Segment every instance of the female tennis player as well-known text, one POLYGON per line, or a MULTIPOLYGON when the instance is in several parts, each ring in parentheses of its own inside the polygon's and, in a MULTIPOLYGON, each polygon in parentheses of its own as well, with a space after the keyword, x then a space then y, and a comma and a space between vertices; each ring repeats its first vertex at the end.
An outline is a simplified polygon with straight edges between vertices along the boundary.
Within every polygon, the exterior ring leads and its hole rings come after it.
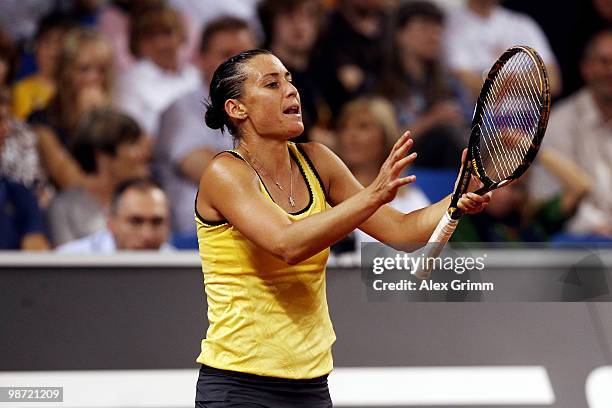
MULTIPOLYGON (((400 137, 371 185, 362 187, 338 157, 318 143, 298 145, 287 141, 303 132, 299 94, 291 82, 291 75, 275 56, 265 50, 250 50, 233 57, 218 67, 212 79, 205 123, 212 129, 227 129, 233 136, 238 147, 215 157, 203 173, 196 202, 197 231, 208 305, 209 327, 197 361, 202 364, 197 385, 196 408, 238 407, 301 408, 332 407, 326 377, 332 369, 331 347, 335 339, 326 301, 325 268, 330 246, 358 227, 383 243, 426 242, 450 203, 450 197, 419 211, 403 214, 385 205, 395 197, 399 188, 414 181, 414 176, 403 177, 402 172, 416 157, 416 153, 408 154, 413 143, 408 132, 400 137)), ((467 193, 458 204, 467 213, 481 212, 491 197, 467 193)))

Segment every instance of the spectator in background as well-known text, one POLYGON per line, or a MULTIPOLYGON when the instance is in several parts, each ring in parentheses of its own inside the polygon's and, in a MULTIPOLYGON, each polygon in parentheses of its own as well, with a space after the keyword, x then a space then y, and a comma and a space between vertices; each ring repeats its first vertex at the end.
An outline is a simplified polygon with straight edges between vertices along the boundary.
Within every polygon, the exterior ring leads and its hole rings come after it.
POLYGON ((165 0, 111 0, 101 9, 98 21, 98 30, 108 37, 113 46, 115 66, 117 72, 122 72, 131 67, 136 60, 130 49, 130 26, 135 17, 147 11, 148 9, 161 7, 166 4, 165 0))
POLYGON ((66 190, 57 195, 51 204, 47 214, 51 240, 54 246, 83 237, 105 228, 107 213, 111 203, 112 193, 119 183, 131 178, 149 176, 149 155, 148 141, 135 121, 126 115, 107 108, 97 108, 83 115, 77 127, 71 147, 81 167, 88 175, 88 182, 85 187, 77 187, 66 190))
POLYGON ((66 34, 59 58, 55 81, 58 90, 45 109, 33 112, 28 121, 38 135, 39 151, 44 167, 52 182, 60 189, 81 185, 84 181, 84 175, 75 157, 69 152, 68 147, 72 142, 74 130, 81 116, 92 109, 109 105, 112 82, 112 50, 110 45, 101 34, 89 29, 76 29, 66 34))
MULTIPOLYGON (((34 193, 20 182, 10 179, 4 171, 0 171, 0 249, 5 250, 43 250, 49 248, 49 244, 43 233, 43 219, 34 193)), ((10 94, 6 87, 0 85, 0 152, 2 154, 6 139, 10 135, 13 125, 10 112, 10 94)))
POLYGON ((47 207, 52 195, 52 190, 49 185, 47 176, 41 164, 38 149, 38 140, 36 134, 24 123, 15 118, 10 114, 7 120, 9 124, 8 133, 4 136, 3 147, 0 151, 0 173, 4 176, 23 185, 34 192, 38 199, 39 206, 43 209, 47 207))
POLYGON ((209 128, 204 123, 202 107, 209 94, 208 87, 214 72, 219 65, 228 58, 245 50, 255 48, 255 38, 245 21, 232 17, 222 17, 209 23, 202 33, 200 54, 198 58, 198 64, 202 79, 199 89, 192 91, 176 100, 163 114, 160 121, 160 133, 155 146, 155 161, 164 188, 172 199, 171 202, 173 231, 183 234, 193 234, 194 230, 193 220, 194 216, 193 202, 202 172, 212 157, 219 152, 232 147, 230 136, 209 128))
POLYGON ((548 69, 552 95, 557 95, 561 89, 561 80, 554 55, 544 34, 536 23, 527 15, 511 11, 499 5, 500 0, 467 0, 465 5, 450 11, 444 39, 446 56, 449 66, 459 77, 470 91, 475 101, 479 93, 483 82, 483 77, 502 53, 511 46, 519 44, 533 47, 542 57, 548 69))
POLYGON ((467 90, 446 70, 441 59, 442 49, 442 37, 444 18, 442 11, 432 3, 427 1, 410 1, 401 5, 395 12, 386 51, 386 64, 380 86, 380 93, 390 99, 395 107, 401 129, 410 129, 415 142, 414 149, 420 154, 415 163, 419 166, 432 167, 455 167, 459 165, 456 158, 461 157, 461 147, 467 144, 467 128, 473 108, 467 90))
POLYGON ((34 38, 34 51, 37 67, 37 71, 29 76, 16 82, 13 88, 13 113, 19 119, 26 120, 32 112, 36 110, 44 109, 55 92, 55 73, 64 35, 73 26, 72 22, 65 14, 51 13, 41 20, 34 38))
MULTIPOLYGON (((131 25, 136 18, 149 10, 166 6, 168 2, 165 0, 111 0, 100 9, 97 26, 99 30, 107 36, 112 42, 115 52, 115 67, 119 72, 123 72, 132 66, 136 61, 135 55, 132 54, 130 43, 130 37, 131 25)), ((179 52, 179 58, 182 64, 190 61, 195 50, 197 33, 190 21, 190 12, 183 12, 181 16, 188 28, 187 41, 187 45, 181 48, 179 52)))
MULTIPOLYGON (((395 113, 391 104, 382 98, 361 98, 350 102, 344 106, 337 123, 337 133, 339 144, 337 152, 339 156, 364 188, 371 184, 377 176, 380 168, 400 134, 395 113)), ((430 202, 421 190, 412 184, 400 189, 395 199, 389 203, 394 208, 405 213, 428 206, 430 202)), ((331 247, 337 253, 358 251, 362 241, 374 241, 374 239, 360 230, 355 230, 350 236, 331 247)))
POLYGON ((326 27, 323 31, 316 48, 316 55, 313 61, 317 77, 317 81, 334 115, 338 114, 343 104, 357 96, 361 95, 373 88, 380 73, 382 66, 383 54, 382 50, 385 26, 386 0, 339 0, 337 10, 332 13, 326 27))
POLYGON ((261 0, 233 0, 229 1, 207 0, 169 0, 170 5, 185 15, 189 15, 192 30, 195 34, 196 40, 194 46, 194 51, 201 48, 199 35, 206 26, 210 25, 213 21, 223 17, 233 17, 245 21, 249 26, 252 31, 259 34, 259 29, 256 12, 256 5, 261 0))
POLYGON ((601 18, 608 22, 608 23, 612 23, 612 1, 608 0, 592 0, 593 3, 601 18))
POLYGON ((76 240, 68 242, 55 249, 59 253, 95 253, 102 254, 113 253, 117 251, 132 251, 136 250, 167 251, 173 249, 167 242, 170 230, 169 211, 169 206, 167 198, 160 186, 147 178, 138 178, 128 180, 119 184, 113 193, 110 206, 110 211, 105 229, 76 240))
MULTIPOLYGON (((592 180, 592 189, 578 207, 577 213, 568 226, 569 231, 574 233, 602 235, 608 238, 612 237, 612 64, 612 29, 607 29, 594 36, 585 50, 581 65, 582 73, 586 85, 578 92, 559 103, 553 108, 549 122, 545 144, 567 156, 573 158, 592 180)), ((555 193, 550 187, 555 185, 540 172, 531 184, 533 193, 538 195, 555 193)))
POLYGON ((304 133, 293 141, 307 141, 309 133, 318 120, 318 106, 322 101, 322 94, 314 77, 311 62, 311 54, 317 38, 323 15, 323 10, 319 0, 300 0, 288 2, 284 0, 264 0, 258 4, 258 11, 265 38, 263 47, 272 51, 292 74, 292 81, 300 94, 302 113, 302 119, 305 129, 304 133))
POLYGON ((6 86, 10 84, 13 79, 15 72, 17 63, 18 55, 17 49, 13 40, 0 26, 0 85, 6 86))
POLYGON ((558 0, 541 0, 532 2, 521 0, 504 0, 504 7, 528 14, 536 20, 546 34, 559 64, 563 85, 560 97, 570 96, 584 85, 580 72, 580 61, 586 45, 594 34, 612 25, 612 0, 575 0, 563 2, 561 8, 558 0))
POLYGON ((186 30, 181 16, 172 8, 160 7, 149 10, 132 20, 130 36, 130 47, 133 53, 138 59, 136 63, 119 77, 116 90, 115 101, 116 105, 137 120, 146 133, 154 139, 158 136, 160 115, 178 98, 200 86, 199 74, 194 66, 180 63, 179 50, 186 40, 186 30))

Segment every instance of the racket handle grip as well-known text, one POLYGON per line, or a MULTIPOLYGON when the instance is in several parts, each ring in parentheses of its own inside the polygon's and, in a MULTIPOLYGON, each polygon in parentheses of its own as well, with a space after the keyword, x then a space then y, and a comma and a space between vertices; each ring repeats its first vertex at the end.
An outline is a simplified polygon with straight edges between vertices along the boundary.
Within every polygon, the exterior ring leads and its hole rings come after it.
POLYGON ((438 257, 442 251, 445 245, 449 240, 457 226, 459 221, 458 219, 452 219, 448 213, 445 213, 432 234, 427 244, 428 248, 423 261, 419 269, 415 272, 416 277, 420 279, 427 279, 431 272, 433 262, 425 262, 430 259, 438 257))

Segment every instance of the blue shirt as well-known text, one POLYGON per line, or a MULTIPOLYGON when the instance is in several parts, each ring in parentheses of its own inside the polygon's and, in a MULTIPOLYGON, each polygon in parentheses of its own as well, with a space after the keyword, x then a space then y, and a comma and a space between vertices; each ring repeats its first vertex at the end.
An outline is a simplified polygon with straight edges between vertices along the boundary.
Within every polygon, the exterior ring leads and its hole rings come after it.
POLYGON ((19 183, 13 182, 0 175, 0 249, 9 250, 16 250, 21 248, 21 242, 26 235, 36 233, 43 233, 43 225, 42 216, 36 198, 30 189, 19 183))
MULTIPOLYGON (((67 242, 57 247, 56 252, 67 254, 109 254, 117 252, 116 242, 112 234, 107 228, 82 238, 67 242)), ((174 249, 169 243, 164 243, 159 249, 159 251, 164 252, 172 251, 174 249)))

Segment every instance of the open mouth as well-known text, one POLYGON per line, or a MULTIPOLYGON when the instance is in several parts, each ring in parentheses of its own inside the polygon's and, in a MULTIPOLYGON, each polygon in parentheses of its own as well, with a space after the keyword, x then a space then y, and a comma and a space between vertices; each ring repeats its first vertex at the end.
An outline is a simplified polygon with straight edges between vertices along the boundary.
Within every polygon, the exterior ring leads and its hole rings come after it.
POLYGON ((282 112, 285 114, 300 114, 300 109, 299 105, 291 105, 291 106, 287 108, 282 112))

